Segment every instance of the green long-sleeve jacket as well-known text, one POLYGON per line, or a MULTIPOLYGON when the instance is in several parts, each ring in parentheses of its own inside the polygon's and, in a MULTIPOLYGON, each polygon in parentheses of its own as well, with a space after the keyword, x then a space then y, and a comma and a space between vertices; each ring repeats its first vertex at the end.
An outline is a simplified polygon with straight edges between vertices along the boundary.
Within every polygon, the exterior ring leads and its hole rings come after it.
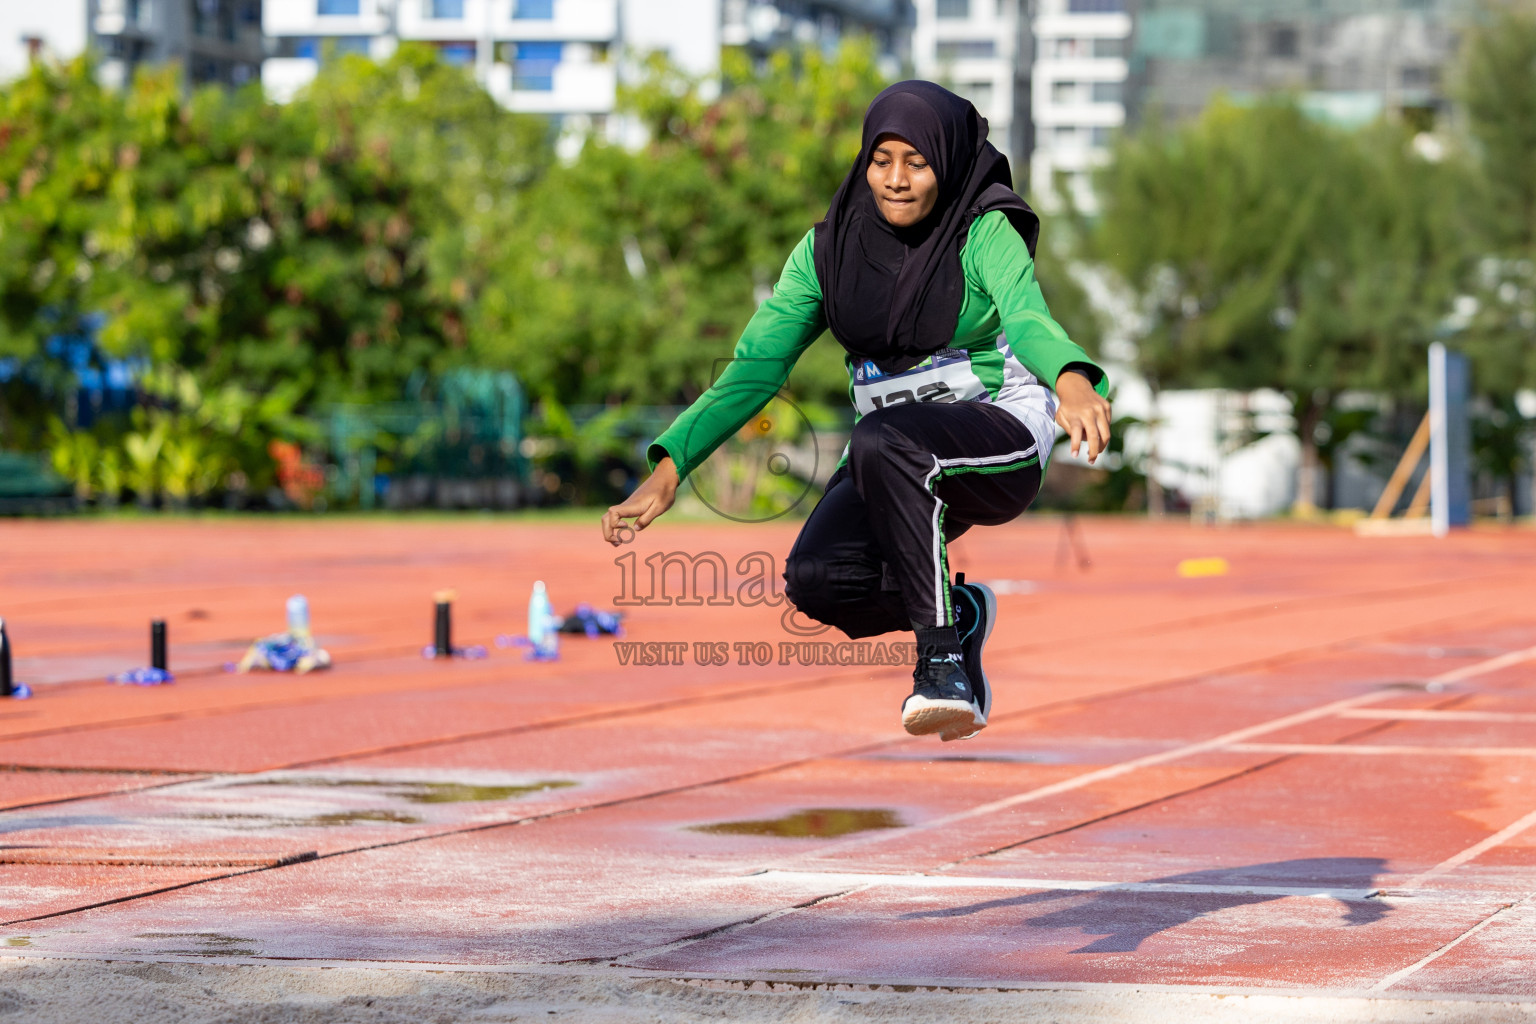
MULTIPOLYGON (((965 294, 951 344, 903 374, 883 374, 873 363, 848 355, 849 391, 858 416, 897 402, 976 400, 995 402, 1019 417, 1034 435, 1043 466, 1055 439, 1055 396, 1050 387, 1068 366, 1082 367, 1101 395, 1108 395, 1108 377, 1052 318, 1034 275, 1034 263, 1024 242, 1002 211, 991 211, 974 221, 960 255, 965 281, 965 294)), ((794 249, 770 298, 759 307, 736 345, 733 358, 713 384, 647 448, 651 468, 669 455, 683 479, 769 402, 784 385, 797 358, 827 329, 813 255, 813 228, 794 249)))

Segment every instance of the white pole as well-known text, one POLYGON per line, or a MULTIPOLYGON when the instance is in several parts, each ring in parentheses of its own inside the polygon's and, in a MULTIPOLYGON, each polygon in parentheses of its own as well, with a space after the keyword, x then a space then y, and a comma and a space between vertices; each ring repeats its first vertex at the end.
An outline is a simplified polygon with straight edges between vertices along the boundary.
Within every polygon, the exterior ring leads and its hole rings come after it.
POLYGON ((1450 523, 1449 489, 1450 485, 1448 424, 1447 351, 1443 343, 1435 342, 1429 348, 1430 443, 1431 507, 1432 532, 1435 537, 1443 537, 1448 534, 1450 523))

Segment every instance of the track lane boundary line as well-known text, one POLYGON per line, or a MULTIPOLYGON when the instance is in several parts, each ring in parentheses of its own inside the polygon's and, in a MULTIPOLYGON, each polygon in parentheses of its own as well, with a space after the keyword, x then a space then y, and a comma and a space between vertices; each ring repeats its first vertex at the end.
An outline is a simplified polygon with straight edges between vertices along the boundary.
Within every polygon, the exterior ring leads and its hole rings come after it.
POLYGON ((1536 713, 1446 709, 1442 710, 1416 709, 1367 708, 1340 713, 1341 718, 1387 720, 1403 722, 1423 721, 1444 722, 1536 723, 1536 713))
POLYGON ((1302 756, 1324 755, 1331 756, 1386 755, 1409 756, 1501 757, 1524 758, 1536 757, 1536 747, 1471 747, 1396 745, 1369 745, 1340 742, 1335 744, 1277 743, 1237 743, 1226 746, 1226 750, 1239 753, 1261 753, 1294 754, 1302 756))

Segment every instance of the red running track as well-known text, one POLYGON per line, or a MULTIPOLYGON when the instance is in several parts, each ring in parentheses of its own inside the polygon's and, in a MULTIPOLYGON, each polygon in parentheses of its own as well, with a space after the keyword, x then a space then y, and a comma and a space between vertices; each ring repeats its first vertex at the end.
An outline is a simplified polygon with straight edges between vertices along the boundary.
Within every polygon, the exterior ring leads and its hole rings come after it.
POLYGON ((1051 983, 1536 997, 1536 533, 1480 530, 1447 539, 1363 539, 1331 528, 1269 525, 1222 528, 1097 519, 1079 525, 1091 567, 1072 558, 1060 521, 1041 518, 968 536, 954 545, 954 566, 999 590, 1000 622, 986 654, 997 694, 992 727, 967 744, 907 737, 898 727, 908 668, 780 662, 783 606, 735 601, 759 551, 778 564, 794 528, 663 521, 622 552, 601 545, 594 525, 503 520, 35 522, 0 526, 0 603, 32 701, 0 702, 0 941, 15 955, 547 969, 552 963, 663 977, 1009 985, 1051 983), (683 644, 683 665, 623 664, 612 639, 566 639, 560 662, 536 664, 495 646, 483 661, 424 662, 434 590, 455 588, 458 643, 520 632, 531 582, 546 579, 556 606, 614 603, 631 552, 639 594, 649 593, 648 555, 720 553, 732 602, 632 607, 626 642, 683 644), (223 673, 252 636, 281 628, 284 598, 305 592, 336 669, 302 678, 223 673), (149 619, 169 620, 175 685, 115 687, 101 677, 145 662, 149 619), (1179 561, 1225 557, 1227 575, 1182 579, 1179 561), (698 664, 694 644, 726 644, 727 664, 698 664), (769 664, 737 663, 740 642, 768 645, 769 664))

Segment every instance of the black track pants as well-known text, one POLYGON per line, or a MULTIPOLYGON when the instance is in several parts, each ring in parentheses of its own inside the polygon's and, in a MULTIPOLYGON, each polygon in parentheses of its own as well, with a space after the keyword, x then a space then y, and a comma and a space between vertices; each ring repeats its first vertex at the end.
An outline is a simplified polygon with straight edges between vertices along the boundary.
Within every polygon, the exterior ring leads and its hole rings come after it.
POLYGON ((786 594, 803 615, 841 629, 853 639, 921 626, 952 625, 946 544, 973 525, 998 525, 1013 520, 1025 510, 1038 492, 1041 476, 1035 440, 1022 423, 1007 411, 986 402, 903 404, 863 416, 854 427, 847 464, 835 474, 793 546, 786 564, 786 594))

